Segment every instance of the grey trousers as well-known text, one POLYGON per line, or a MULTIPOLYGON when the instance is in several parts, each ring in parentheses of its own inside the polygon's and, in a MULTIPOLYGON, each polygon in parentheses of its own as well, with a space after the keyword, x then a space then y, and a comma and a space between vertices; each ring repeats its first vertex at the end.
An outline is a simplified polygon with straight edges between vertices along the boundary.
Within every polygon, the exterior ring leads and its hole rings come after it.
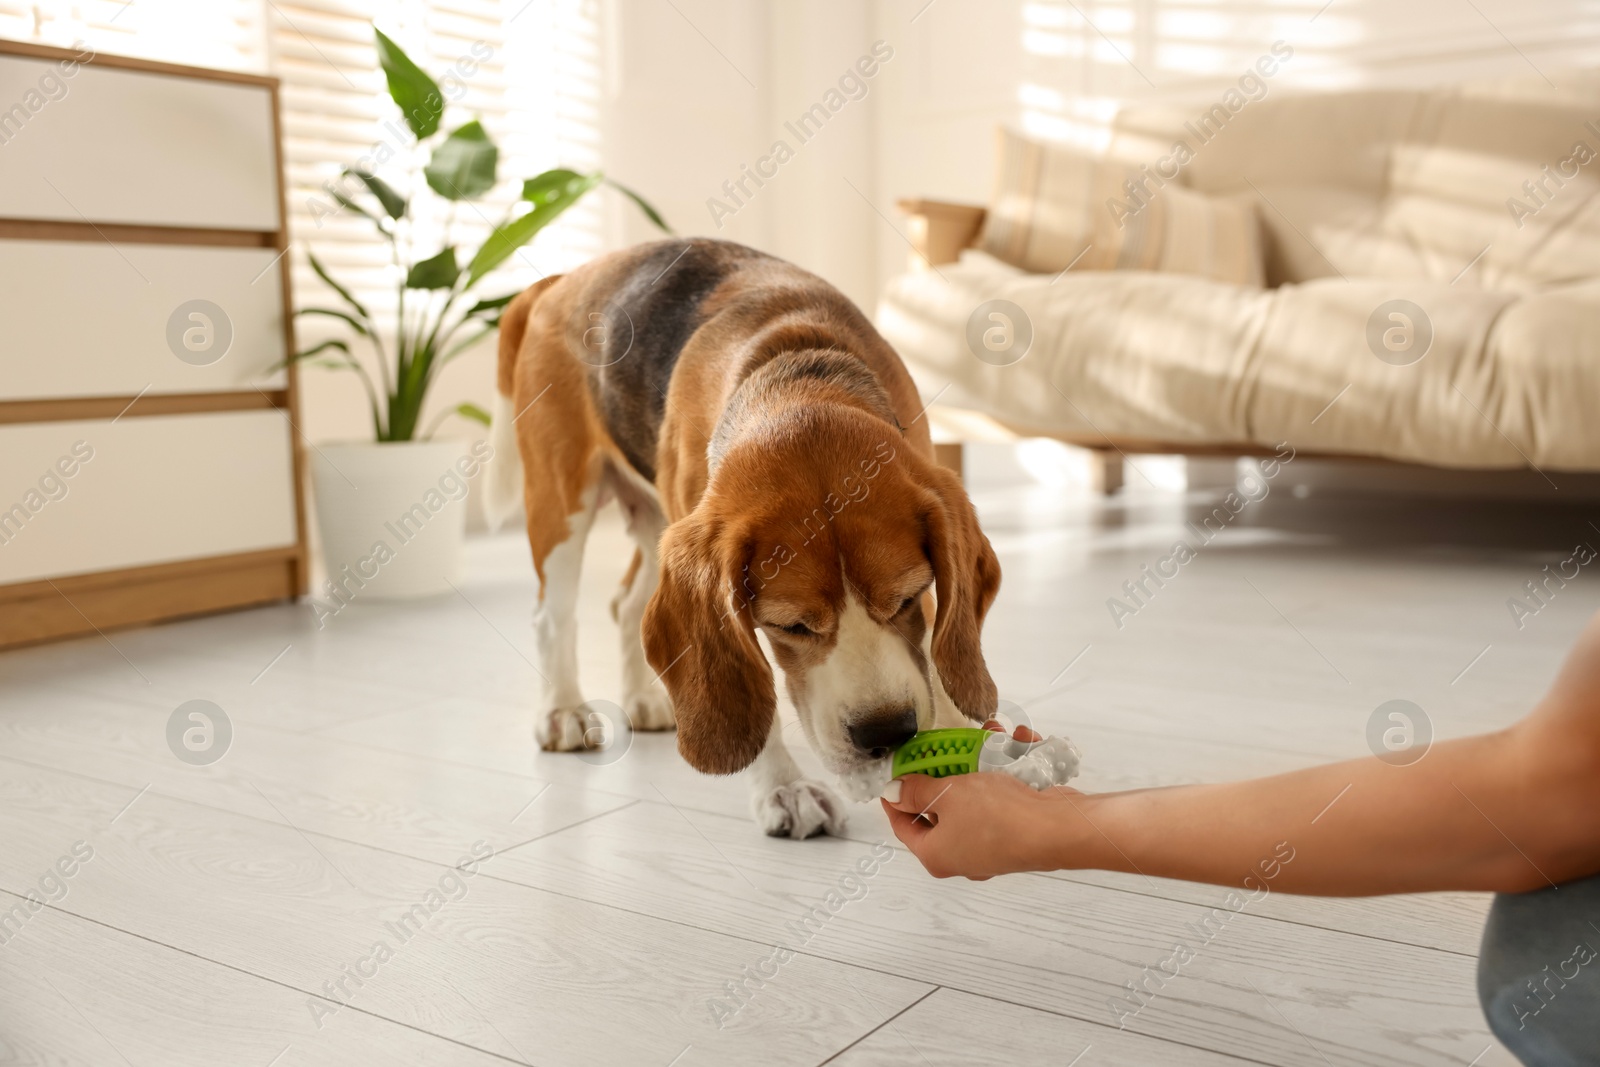
POLYGON ((1528 1067, 1576 1067, 1600 1064, 1600 875, 1524 894, 1500 894, 1495 897, 1483 935, 1477 977, 1480 1002, 1493 1033, 1528 1067))

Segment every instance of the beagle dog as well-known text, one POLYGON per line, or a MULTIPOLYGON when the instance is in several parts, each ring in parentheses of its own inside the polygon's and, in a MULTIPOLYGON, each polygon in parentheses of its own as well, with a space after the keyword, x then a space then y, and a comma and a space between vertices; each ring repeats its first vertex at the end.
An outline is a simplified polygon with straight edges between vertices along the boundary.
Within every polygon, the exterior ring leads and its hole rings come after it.
POLYGON ((612 607, 622 631, 622 704, 634 730, 678 729, 678 749, 691 765, 712 775, 750 771, 753 815, 767 834, 799 838, 843 829, 843 804, 826 785, 805 780, 784 743, 767 649, 780 667, 805 735, 828 770, 864 779, 918 730, 986 721, 996 709, 996 690, 980 649, 980 626, 1000 584, 999 564, 956 474, 937 464, 915 386, 895 352, 843 293, 791 264, 735 243, 700 238, 659 241, 604 256, 564 276, 546 278, 511 300, 501 322, 490 511, 513 510, 519 479, 540 595, 535 614, 536 644, 546 685, 534 732, 545 750, 576 750, 598 743, 579 688, 574 614, 585 539, 599 507, 617 500, 637 550, 612 607))

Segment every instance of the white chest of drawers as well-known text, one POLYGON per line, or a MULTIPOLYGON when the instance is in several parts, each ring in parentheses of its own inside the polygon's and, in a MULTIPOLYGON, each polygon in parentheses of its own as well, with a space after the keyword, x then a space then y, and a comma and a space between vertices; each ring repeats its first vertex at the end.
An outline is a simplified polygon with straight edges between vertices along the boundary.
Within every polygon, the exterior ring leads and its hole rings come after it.
POLYGON ((294 369, 281 369, 293 345, 276 80, 0 41, 0 647, 290 598, 306 590, 307 559, 294 369))

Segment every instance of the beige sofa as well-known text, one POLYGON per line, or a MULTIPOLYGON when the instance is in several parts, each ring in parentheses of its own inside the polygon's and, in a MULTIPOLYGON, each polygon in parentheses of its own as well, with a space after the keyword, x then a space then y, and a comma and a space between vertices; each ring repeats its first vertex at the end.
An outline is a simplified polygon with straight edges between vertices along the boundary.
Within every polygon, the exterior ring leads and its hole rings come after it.
MULTIPOLYGON (((1105 488, 1118 485, 1123 452, 1258 455, 1287 440, 1302 455, 1375 458, 1445 467, 1600 471, 1600 94, 1588 75, 1561 78, 1566 91, 1517 83, 1427 92, 1362 92, 1271 96, 1245 106, 1182 169, 1177 183, 1207 195, 1253 195, 1262 232, 1267 288, 1242 287, 1169 272, 1073 270, 1054 276, 1020 270, 976 249, 985 209, 925 200, 902 201, 917 254, 913 269, 889 282, 876 313, 879 328, 906 360, 946 437, 983 436, 985 427, 1061 440, 1099 450, 1108 460, 1105 488), (1032 345, 1017 363, 998 367, 974 357, 967 325, 977 306, 995 298, 1015 302, 1032 322, 1032 345), (1368 327, 1380 306, 1400 298, 1421 307, 1434 335, 1425 356, 1406 366, 1378 358, 1368 327)), ((1115 122, 1109 154, 1120 160, 1155 162, 1204 108, 1125 111, 1115 122)))

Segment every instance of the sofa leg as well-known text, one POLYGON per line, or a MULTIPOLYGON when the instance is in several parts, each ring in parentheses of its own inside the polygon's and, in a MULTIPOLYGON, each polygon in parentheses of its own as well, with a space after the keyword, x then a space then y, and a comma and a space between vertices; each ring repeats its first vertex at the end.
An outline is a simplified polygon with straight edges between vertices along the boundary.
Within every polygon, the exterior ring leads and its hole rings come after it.
POLYGON ((950 442, 946 443, 934 442, 934 458, 938 464, 951 470, 964 479, 964 450, 962 442, 950 442))
POLYGON ((1097 450, 1092 453, 1091 476, 1093 488, 1105 496, 1111 496, 1124 485, 1124 458, 1121 453, 1109 450, 1097 450))

